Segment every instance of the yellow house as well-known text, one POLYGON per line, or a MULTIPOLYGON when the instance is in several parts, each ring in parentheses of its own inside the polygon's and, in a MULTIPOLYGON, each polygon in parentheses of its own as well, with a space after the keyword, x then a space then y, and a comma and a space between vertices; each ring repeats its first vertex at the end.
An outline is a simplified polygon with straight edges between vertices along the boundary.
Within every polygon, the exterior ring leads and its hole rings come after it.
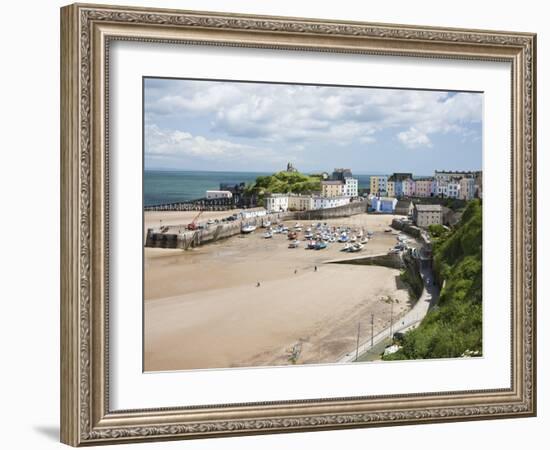
POLYGON ((386 195, 387 191, 388 176, 371 176, 370 179, 370 193, 375 195, 379 195, 381 194, 386 195))
POLYGON ((395 197, 395 182, 393 181, 388 181, 387 184, 387 196, 390 197, 395 197))
POLYGON ((321 193, 323 197, 338 197, 344 195, 344 183, 340 180, 322 180, 321 183, 321 193))

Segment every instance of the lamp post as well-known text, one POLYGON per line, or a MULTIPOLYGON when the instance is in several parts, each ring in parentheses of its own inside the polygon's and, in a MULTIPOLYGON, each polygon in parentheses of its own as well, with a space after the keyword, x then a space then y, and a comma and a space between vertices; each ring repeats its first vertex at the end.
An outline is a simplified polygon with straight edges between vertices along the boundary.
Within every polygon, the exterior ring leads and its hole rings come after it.
POLYGON ((356 355, 355 360, 359 359, 358 358, 359 343, 360 335, 360 322, 358 322, 357 336, 356 347, 356 355))

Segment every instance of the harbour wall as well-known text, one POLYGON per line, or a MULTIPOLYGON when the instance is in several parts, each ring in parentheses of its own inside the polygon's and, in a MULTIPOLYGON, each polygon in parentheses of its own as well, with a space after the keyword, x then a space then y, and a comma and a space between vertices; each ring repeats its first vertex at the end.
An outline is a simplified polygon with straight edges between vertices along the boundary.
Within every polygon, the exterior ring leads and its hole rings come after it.
POLYGON ((239 220, 237 221, 212 224, 205 228, 194 230, 187 230, 185 225, 174 225, 168 226, 162 230, 149 228, 146 236, 145 247, 181 249, 187 249, 199 246, 203 244, 210 243, 233 236, 240 234, 243 223, 257 225, 255 226, 260 227, 263 221, 267 220, 271 221, 292 219, 287 214, 281 213, 276 214, 270 214, 260 217, 239 220))
POLYGON ((371 255, 367 256, 350 258, 346 259, 329 261, 330 263, 339 264, 368 265, 381 266, 400 270, 405 268, 405 264, 400 254, 397 253, 393 254, 387 254, 371 255))
POLYGON ((401 280, 406 283, 409 288, 411 296, 414 301, 418 300, 422 292, 424 284, 421 274, 421 260, 412 256, 411 252, 407 251, 402 253, 391 253, 358 257, 347 259, 329 261, 329 263, 342 264, 367 265, 372 265, 401 270, 401 280))
POLYGON ((349 204, 331 208, 312 210, 293 212, 292 218, 296 220, 321 220, 333 218, 346 217, 358 214, 365 213, 367 210, 367 201, 356 201, 349 204))

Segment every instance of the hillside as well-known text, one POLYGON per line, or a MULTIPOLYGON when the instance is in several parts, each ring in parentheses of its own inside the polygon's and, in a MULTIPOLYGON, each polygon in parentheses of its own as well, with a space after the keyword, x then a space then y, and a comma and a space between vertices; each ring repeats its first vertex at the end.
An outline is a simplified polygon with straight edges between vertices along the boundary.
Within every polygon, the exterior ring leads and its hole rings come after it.
POLYGON ((321 177, 314 175, 307 175, 297 172, 290 172, 283 171, 267 176, 261 176, 257 177, 255 182, 247 186, 247 192, 256 194, 261 200, 266 194, 273 193, 302 193, 312 191, 320 191, 321 187, 321 177))
POLYGON ((427 315, 418 328, 405 334, 401 349, 396 353, 383 357, 384 360, 460 357, 465 354, 480 356, 482 352, 482 206, 480 200, 473 200, 468 205, 459 223, 452 231, 445 233, 433 233, 434 243, 434 265, 437 278, 441 283, 445 281, 438 303, 427 315))

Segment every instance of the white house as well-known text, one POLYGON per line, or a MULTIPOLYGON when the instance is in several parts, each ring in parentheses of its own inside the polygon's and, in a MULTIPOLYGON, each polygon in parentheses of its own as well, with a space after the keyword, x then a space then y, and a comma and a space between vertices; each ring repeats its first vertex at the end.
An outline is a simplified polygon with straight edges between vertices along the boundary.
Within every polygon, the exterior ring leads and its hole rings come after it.
POLYGON ((279 212, 283 212, 288 211, 289 205, 289 196, 286 194, 271 194, 265 197, 265 208, 269 211, 279 212))
POLYGON ((443 197, 447 197, 448 193, 448 182, 444 181, 437 181, 436 184, 436 192, 437 196, 443 197))
POLYGON ((206 198, 209 199, 232 198, 233 194, 229 191, 223 190, 207 190, 206 193, 206 198))
POLYGON ((336 207, 345 205, 350 203, 350 197, 346 196, 330 197, 316 196, 312 196, 312 203, 313 209, 323 209, 336 207))
POLYGON ((344 191, 343 195, 348 196, 353 198, 358 196, 358 179, 352 178, 347 176, 344 180, 344 191))
POLYGON ((447 183, 447 197, 452 198, 459 198, 460 194, 460 190, 461 186, 460 181, 454 180, 451 181, 447 183))

